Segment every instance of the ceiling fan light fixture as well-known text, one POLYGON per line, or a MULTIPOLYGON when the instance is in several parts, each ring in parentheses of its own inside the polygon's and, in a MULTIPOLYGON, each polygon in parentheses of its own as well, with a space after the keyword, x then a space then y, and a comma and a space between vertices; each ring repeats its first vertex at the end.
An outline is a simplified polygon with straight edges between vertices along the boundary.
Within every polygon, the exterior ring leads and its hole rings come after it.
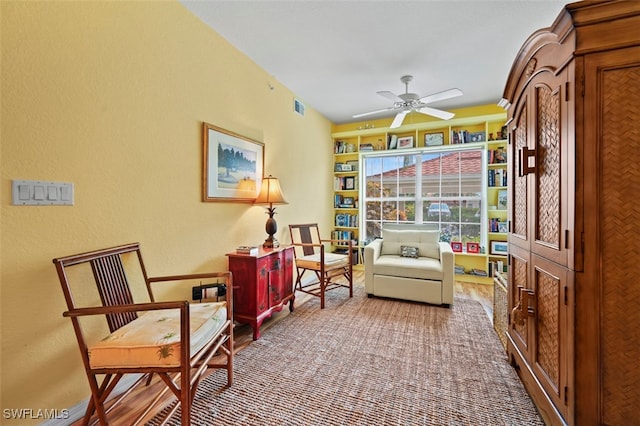
POLYGON ((445 120, 452 118, 455 114, 450 112, 434 108, 428 107, 427 104, 438 101, 448 99, 459 96, 463 94, 460 89, 454 88, 421 97, 417 94, 408 92, 408 83, 414 78, 410 75, 405 75, 401 77, 402 84, 405 84, 405 93, 398 95, 388 91, 378 91, 377 94, 393 101, 393 106, 388 108, 359 114, 354 115, 353 118, 357 118, 388 111, 397 110, 401 110, 395 117, 390 128, 396 128, 401 125, 406 115, 411 111, 415 111, 438 118, 445 120))

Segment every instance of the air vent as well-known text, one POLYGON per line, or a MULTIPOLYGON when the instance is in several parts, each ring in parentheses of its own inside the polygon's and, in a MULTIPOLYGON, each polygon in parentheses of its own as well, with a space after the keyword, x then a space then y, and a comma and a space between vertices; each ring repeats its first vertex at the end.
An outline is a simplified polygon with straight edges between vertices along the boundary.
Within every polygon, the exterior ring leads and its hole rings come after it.
POLYGON ((303 103, 297 99, 294 99, 294 111, 299 114, 299 115, 304 116, 305 111, 305 107, 303 103))

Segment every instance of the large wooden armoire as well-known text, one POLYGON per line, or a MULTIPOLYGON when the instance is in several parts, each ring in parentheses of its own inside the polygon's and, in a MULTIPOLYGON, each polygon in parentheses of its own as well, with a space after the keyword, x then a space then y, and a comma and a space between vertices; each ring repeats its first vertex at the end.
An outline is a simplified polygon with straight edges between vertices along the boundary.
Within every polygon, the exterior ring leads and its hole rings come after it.
POLYGON ((594 425, 640 425, 640 244, 640 1, 585 1, 566 5, 551 27, 536 32, 526 41, 516 57, 506 85, 502 105, 508 110, 509 158, 509 266, 508 293, 509 315, 507 350, 511 361, 547 424, 594 425))

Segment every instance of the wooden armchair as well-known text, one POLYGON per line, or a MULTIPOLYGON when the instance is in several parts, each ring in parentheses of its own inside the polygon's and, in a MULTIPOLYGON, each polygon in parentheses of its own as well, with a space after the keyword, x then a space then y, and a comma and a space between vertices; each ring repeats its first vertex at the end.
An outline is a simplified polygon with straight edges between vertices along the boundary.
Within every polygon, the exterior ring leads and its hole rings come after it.
POLYGON ((318 224, 311 224, 303 224, 289 225, 291 240, 294 247, 294 253, 297 275, 295 288, 299 291, 319 297, 321 310, 325 308, 325 291, 341 287, 349 288, 349 297, 353 297, 352 241, 348 240, 321 239, 318 224), (327 252, 325 244, 343 245, 347 251, 345 254, 327 252), (303 284, 303 276, 308 270, 316 275, 316 279, 303 284), (341 277, 344 277, 345 282, 337 280, 341 277))
MULTIPOLYGON (((107 414, 137 386, 145 382, 148 386, 153 373, 157 374, 165 385, 137 419, 136 424, 162 401, 168 389, 179 400, 166 415, 167 420, 181 406, 181 425, 191 425, 191 405, 200 381, 209 368, 221 368, 227 371, 227 386, 233 382, 233 322, 232 317, 233 285, 231 272, 218 272, 148 278, 138 242, 131 244, 53 259, 68 308, 63 316, 71 318, 92 394, 82 424, 97 418, 103 425, 108 424, 107 414), (225 281, 227 290, 226 301, 195 303, 191 304, 187 301, 156 302, 152 290, 152 284, 163 282, 185 282, 212 278, 225 281), (88 330, 86 318, 102 316, 105 320, 111 333, 96 342, 88 341, 88 330), (108 400, 118 383, 127 374, 135 374, 140 378, 125 392, 108 400), (81 307, 75 298, 87 298, 91 292, 89 284, 94 281, 102 306, 81 307), (135 302, 143 293, 148 301, 135 302), (138 286, 129 287, 129 280, 138 286)), ((93 331, 98 324, 93 319, 90 324, 93 331)), ((93 289, 95 304, 100 303, 93 289)))

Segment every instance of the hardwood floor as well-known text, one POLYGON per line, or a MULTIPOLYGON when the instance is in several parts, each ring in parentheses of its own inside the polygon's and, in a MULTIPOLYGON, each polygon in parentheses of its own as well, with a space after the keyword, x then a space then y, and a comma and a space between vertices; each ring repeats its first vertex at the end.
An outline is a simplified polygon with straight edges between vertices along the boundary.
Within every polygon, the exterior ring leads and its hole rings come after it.
MULTIPOLYGON (((155 379, 149 387, 141 386, 134 390, 127 400, 113 410, 109 417, 111 425, 120 426, 131 426, 146 406, 162 387, 155 379)), ((493 286, 489 285, 463 282, 455 282, 455 295, 476 300, 482 304, 491 322, 493 321, 493 286)), ((240 351, 252 342, 252 328, 247 325, 237 325, 234 331, 236 353, 240 351)), ((285 308, 282 312, 274 314, 272 318, 265 320, 261 328, 262 334, 280 320, 288 315, 289 311, 285 308)), ((297 291, 296 296, 296 304, 300 304, 312 296, 297 291)), ((365 274, 361 271, 354 271, 354 277, 356 281, 363 282, 365 274)), ((143 424, 154 416, 160 410, 156 409, 144 418, 141 424, 143 424)), ((73 426, 82 425, 82 420, 72 423, 73 426)), ((170 403, 169 397, 163 399, 170 403)))

